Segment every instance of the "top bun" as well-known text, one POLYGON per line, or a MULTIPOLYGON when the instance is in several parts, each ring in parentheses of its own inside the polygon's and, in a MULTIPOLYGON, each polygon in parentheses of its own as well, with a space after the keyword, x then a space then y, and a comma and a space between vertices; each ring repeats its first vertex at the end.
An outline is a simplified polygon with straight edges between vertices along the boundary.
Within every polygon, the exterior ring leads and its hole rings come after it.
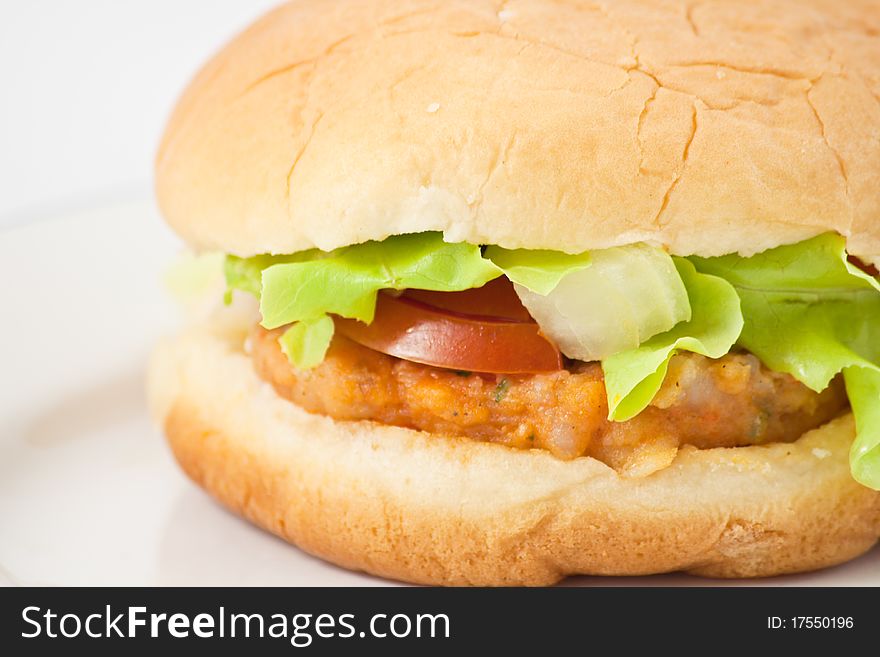
POLYGON ((669 0, 596 3, 555 0, 298 0, 275 9, 226 46, 195 78, 172 115, 157 157, 157 187, 160 204, 170 224, 197 249, 216 249, 242 256, 336 247, 400 233, 440 230, 449 240, 576 252, 640 241, 661 244, 680 255, 749 254, 832 230, 848 237, 850 253, 880 260, 880 0, 721 0, 696 4, 669 0))

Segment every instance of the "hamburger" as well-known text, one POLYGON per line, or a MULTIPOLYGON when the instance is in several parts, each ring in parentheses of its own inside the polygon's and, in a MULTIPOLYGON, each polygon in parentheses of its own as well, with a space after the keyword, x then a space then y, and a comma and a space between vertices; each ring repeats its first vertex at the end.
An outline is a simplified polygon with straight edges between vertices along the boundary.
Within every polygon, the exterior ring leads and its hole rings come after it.
POLYGON ((228 508, 312 554, 344 567, 411 582, 452 585, 544 585, 573 574, 629 575, 683 571, 710 577, 759 577, 828 567, 866 552, 880 537, 880 129, 880 2, 631 2, 299 0, 274 9, 227 45, 196 75, 171 117, 158 153, 155 188, 167 222, 195 251, 223 253, 227 301, 158 347, 151 363, 149 388, 152 405, 182 470, 228 508))

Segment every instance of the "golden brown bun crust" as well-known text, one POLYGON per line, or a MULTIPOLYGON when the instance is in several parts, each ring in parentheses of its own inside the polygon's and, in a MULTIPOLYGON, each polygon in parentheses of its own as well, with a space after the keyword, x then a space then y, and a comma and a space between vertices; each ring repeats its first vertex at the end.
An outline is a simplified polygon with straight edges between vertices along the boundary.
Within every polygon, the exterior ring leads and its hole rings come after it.
POLYGON ((679 1, 439 0, 300 0, 277 8, 229 44, 197 75, 171 118, 157 160, 157 188, 162 209, 172 226, 195 247, 245 255, 292 252, 316 246, 325 249, 406 232, 443 230, 449 240, 578 251, 646 240, 667 245, 677 254, 751 253, 832 230, 848 236, 850 252, 875 261, 880 255, 880 8, 878 0, 679 1))
POLYGON ((643 479, 625 479, 590 457, 565 462, 537 450, 529 452, 369 423, 344 423, 306 413, 280 397, 253 372, 249 357, 240 349, 243 332, 224 333, 215 325, 212 331, 196 328, 161 346, 153 358, 150 377, 150 399, 178 461, 190 477, 231 509, 308 552, 345 567, 397 579, 427 584, 548 585, 570 574, 634 575, 682 570, 716 577, 753 577, 815 569, 846 561, 871 548, 880 534, 880 494, 856 484, 850 476, 847 457, 854 430, 851 416, 840 418, 790 444, 728 449, 682 450, 670 467, 643 479))

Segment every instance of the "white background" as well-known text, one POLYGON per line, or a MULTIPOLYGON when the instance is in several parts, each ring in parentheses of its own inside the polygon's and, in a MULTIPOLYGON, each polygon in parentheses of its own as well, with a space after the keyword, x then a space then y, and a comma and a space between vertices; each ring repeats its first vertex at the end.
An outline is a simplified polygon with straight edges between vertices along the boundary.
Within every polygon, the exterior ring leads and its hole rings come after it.
POLYGON ((0 227, 76 208, 150 195, 152 161, 162 128, 178 94, 204 61, 228 39, 278 0, 0 0, 0 227))

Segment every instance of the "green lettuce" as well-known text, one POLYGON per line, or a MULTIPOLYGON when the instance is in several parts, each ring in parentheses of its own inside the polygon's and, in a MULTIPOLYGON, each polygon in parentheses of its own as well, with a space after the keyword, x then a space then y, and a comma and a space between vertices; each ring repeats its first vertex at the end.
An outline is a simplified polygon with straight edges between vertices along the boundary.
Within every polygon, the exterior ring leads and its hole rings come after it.
POLYGON ((679 323, 690 319, 692 314, 687 290, 671 256, 662 249, 643 243, 591 251, 589 266, 566 274, 549 294, 538 294, 518 284, 515 289, 521 301, 542 330, 567 357, 583 361, 597 361, 622 351, 634 349, 650 338, 671 329, 679 323))
POLYGON ((589 254, 572 255, 551 251, 508 250, 497 247, 487 247, 485 256, 478 245, 444 242, 441 233, 428 232, 390 237, 381 242, 372 241, 327 252, 312 250, 290 255, 262 255, 249 258, 226 257, 227 302, 235 288, 259 297, 263 326, 269 329, 291 324, 280 340, 281 348, 294 365, 303 370, 322 362, 333 334, 332 314, 370 323, 374 316, 377 294, 382 289, 419 289, 441 291, 456 291, 479 287, 503 274, 534 291, 549 293, 567 273, 589 266, 589 254))
POLYGON ((195 301, 216 287, 218 277, 218 273, 222 271, 224 260, 224 254, 217 252, 210 252, 197 255, 193 254, 182 255, 167 269, 163 277, 166 288, 175 299, 185 304, 195 301))
POLYGON ((266 269, 277 264, 291 264, 316 259, 327 254, 313 249, 290 255, 260 255, 248 258, 241 258, 227 254, 224 264, 224 274, 227 286, 226 302, 230 303, 232 290, 237 289, 248 293, 260 299, 262 291, 262 272, 266 269))
POLYGON ((422 233, 391 237, 381 242, 370 242, 341 249, 322 257, 313 257, 302 261, 273 264, 263 270, 261 281, 261 311, 265 328, 273 328, 301 320, 316 319, 328 313, 369 323, 373 320, 377 292, 382 289, 404 290, 409 288, 440 291, 455 291, 478 287, 501 275, 500 270, 482 257, 480 247, 462 243, 452 244, 444 242, 439 233, 422 233))
POLYGON ((261 325, 270 329, 291 324, 280 340, 283 351, 294 365, 302 370, 313 367, 322 361, 333 335, 333 322, 328 315, 333 314, 370 323, 373 319, 378 291, 382 289, 402 290, 409 288, 443 291, 457 291, 481 286, 503 273, 494 265, 482 257, 480 247, 462 243, 452 244, 444 242, 439 232, 393 236, 381 242, 374 241, 326 252, 312 250, 288 256, 263 255, 245 259, 228 257, 225 270, 228 289, 243 290, 260 298, 261 325))
POLYGON ((550 251, 509 250, 489 246, 486 256, 476 245, 444 242, 441 233, 421 233, 390 237, 382 242, 374 241, 339 249, 329 253, 313 250, 287 256, 261 255, 246 259, 228 256, 225 265, 228 298, 234 288, 259 297, 263 326, 270 329, 291 324, 280 340, 284 352, 297 368, 306 369, 322 362, 333 334, 332 314, 370 323, 374 316, 377 292, 383 289, 419 289, 441 291, 456 291, 479 287, 505 273, 528 288, 550 292, 567 273, 589 266, 589 255, 571 255, 550 251))
POLYGON ((324 359, 334 332, 334 322, 328 315, 323 315, 317 318, 301 320, 293 324, 279 339, 279 343, 283 352, 290 361, 302 369, 314 367, 321 363, 324 359))
POLYGON ((714 258, 689 258, 699 271, 723 278, 732 284, 740 297, 745 324, 737 343, 754 354, 772 370, 787 372, 815 391, 823 390, 833 377, 842 372, 857 425, 857 436, 851 451, 851 466, 855 480, 875 489, 880 489, 880 282, 848 263, 844 238, 833 234, 826 234, 798 244, 776 248, 747 258, 732 255, 714 258))
POLYGON ((510 250, 495 246, 487 246, 483 255, 501 269, 510 280, 538 294, 546 296, 551 293, 566 275, 587 268, 590 264, 590 252, 572 255, 550 250, 510 250))
POLYGON ((727 353, 736 341, 743 326, 743 318, 736 290, 722 278, 697 272, 693 264, 682 258, 674 258, 675 265, 686 287, 691 307, 691 319, 680 323, 668 331, 652 337, 637 348, 615 354, 602 361, 610 420, 625 421, 639 414, 654 398, 665 378, 670 360, 677 351, 686 350, 713 358, 719 358, 727 353))

